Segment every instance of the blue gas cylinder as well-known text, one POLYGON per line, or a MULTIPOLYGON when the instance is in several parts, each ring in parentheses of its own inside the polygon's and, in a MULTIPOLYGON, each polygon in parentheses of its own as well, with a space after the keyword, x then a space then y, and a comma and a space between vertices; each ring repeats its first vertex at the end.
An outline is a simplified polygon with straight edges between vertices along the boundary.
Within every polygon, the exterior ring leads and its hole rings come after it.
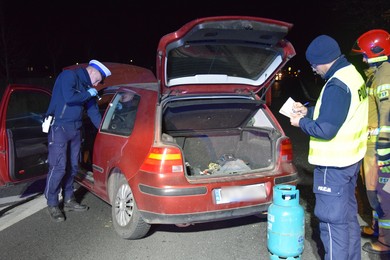
POLYGON ((298 191, 294 185, 276 185, 273 189, 273 203, 269 206, 267 220, 268 220, 267 231, 267 246, 270 253, 270 260, 279 259, 295 260, 300 259, 304 248, 304 241, 305 229, 304 212, 303 208, 299 203, 299 189, 298 191))

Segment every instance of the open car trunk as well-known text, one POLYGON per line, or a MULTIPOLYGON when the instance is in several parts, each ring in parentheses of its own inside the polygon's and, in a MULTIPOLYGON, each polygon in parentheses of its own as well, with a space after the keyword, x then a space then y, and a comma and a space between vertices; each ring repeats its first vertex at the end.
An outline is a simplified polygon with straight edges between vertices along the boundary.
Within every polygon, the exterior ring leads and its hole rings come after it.
POLYGON ((217 98, 210 99, 184 99, 167 102, 163 112, 163 141, 173 142, 180 146, 183 152, 188 176, 220 176, 258 172, 265 170, 270 171, 275 165, 276 157, 276 141, 282 135, 270 121, 264 108, 264 102, 246 97, 241 99, 217 98))

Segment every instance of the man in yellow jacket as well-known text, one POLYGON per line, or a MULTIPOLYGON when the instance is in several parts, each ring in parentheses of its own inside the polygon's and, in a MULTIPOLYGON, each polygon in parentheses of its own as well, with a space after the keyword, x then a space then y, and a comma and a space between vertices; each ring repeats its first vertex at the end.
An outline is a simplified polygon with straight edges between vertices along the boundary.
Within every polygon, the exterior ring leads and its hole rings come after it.
POLYGON ((313 189, 316 199, 314 212, 320 222, 320 235, 325 251, 324 260, 338 259, 349 260, 361 260, 361 242, 357 203, 355 195, 355 188, 362 159, 366 151, 366 140, 368 109, 367 95, 364 80, 358 71, 341 53, 338 43, 328 35, 320 35, 311 42, 306 51, 306 57, 314 72, 320 75, 326 81, 314 107, 307 108, 298 102, 294 104, 294 112, 291 116, 290 122, 294 126, 300 127, 304 132, 310 136, 309 153, 309 163, 315 165, 313 189))

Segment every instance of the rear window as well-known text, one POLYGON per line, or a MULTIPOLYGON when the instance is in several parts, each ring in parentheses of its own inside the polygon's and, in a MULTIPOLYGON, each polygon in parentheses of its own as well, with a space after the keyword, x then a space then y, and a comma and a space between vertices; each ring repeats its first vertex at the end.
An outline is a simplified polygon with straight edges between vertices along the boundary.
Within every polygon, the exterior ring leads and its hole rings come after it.
POLYGON ((251 46, 245 46, 226 44, 211 44, 207 45, 189 44, 171 50, 168 54, 167 75, 168 82, 175 78, 192 77, 199 75, 213 75, 218 74, 227 76, 244 78, 257 81, 262 74, 268 69, 279 54, 272 49, 262 48, 258 48, 251 46))

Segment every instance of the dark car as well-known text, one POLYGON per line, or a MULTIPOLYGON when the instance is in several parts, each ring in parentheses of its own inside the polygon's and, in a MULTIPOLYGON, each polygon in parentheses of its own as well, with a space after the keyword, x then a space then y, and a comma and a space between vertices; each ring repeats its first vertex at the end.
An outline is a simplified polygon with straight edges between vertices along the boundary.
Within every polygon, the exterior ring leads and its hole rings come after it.
POLYGON ((297 184, 297 172, 292 162, 292 149, 290 141, 267 106, 268 94, 276 74, 295 53, 293 46, 284 38, 292 25, 284 22, 254 17, 230 16, 197 19, 186 24, 177 31, 164 36, 159 42, 156 60, 156 75, 147 69, 125 64, 105 63, 112 73, 100 91, 99 105, 103 118, 99 130, 94 129, 89 119, 85 116, 84 138, 81 152, 80 171, 76 180, 88 190, 111 205, 114 228, 121 237, 127 239, 137 239, 146 236, 152 224, 175 224, 180 226, 236 218, 266 212, 272 201, 272 189, 275 184, 297 184))

